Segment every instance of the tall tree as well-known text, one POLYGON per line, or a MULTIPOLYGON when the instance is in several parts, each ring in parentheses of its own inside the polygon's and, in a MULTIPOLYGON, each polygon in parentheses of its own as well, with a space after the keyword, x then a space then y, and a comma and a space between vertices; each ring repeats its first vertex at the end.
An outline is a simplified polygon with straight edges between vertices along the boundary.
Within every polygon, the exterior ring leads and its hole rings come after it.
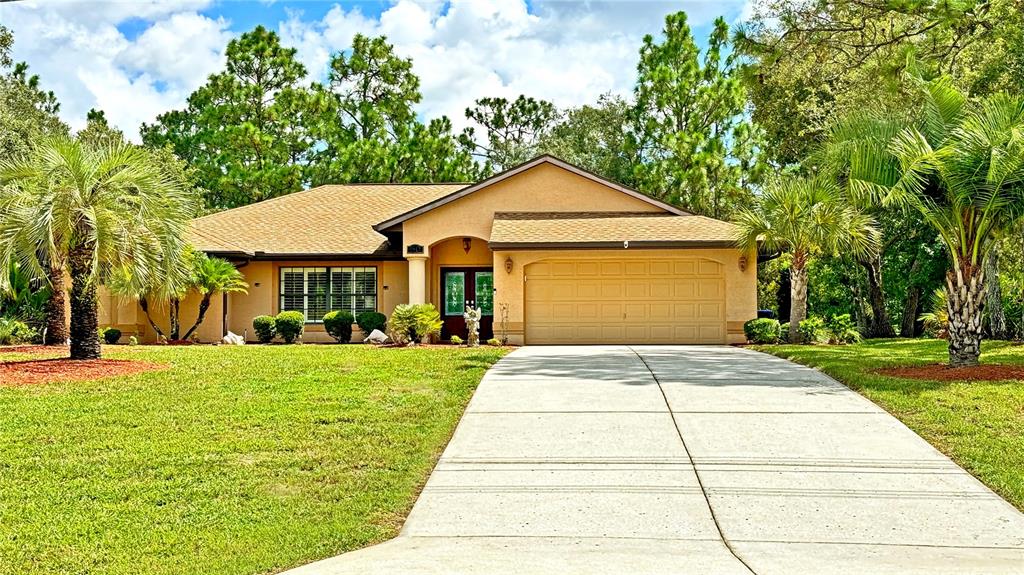
POLYGON ((601 176, 628 186, 635 185, 633 172, 636 160, 629 155, 626 144, 626 134, 629 129, 629 115, 632 105, 621 97, 608 94, 599 96, 598 102, 567 110, 561 120, 542 136, 537 147, 540 152, 549 153, 601 176))
POLYGON ((71 278, 71 358, 76 359, 97 359, 100 355, 96 286, 111 269, 128 268, 140 277, 146 277, 175 259, 183 249, 186 228, 194 210, 194 198, 166 176, 144 151, 135 146, 118 144, 92 149, 65 135, 43 139, 30 155, 16 160, 0 159, 0 183, 10 184, 0 190, 0 259, 15 259, 22 265, 39 270, 38 248, 43 245, 48 252, 66 255, 71 278))
POLYGON ((728 27, 722 17, 716 20, 703 57, 692 35, 684 11, 667 16, 661 38, 645 37, 640 53, 630 144, 640 161, 635 165, 635 179, 640 190, 660 199, 678 204, 693 212, 718 218, 727 218, 734 208, 751 199, 750 182, 740 182, 741 170, 735 161, 733 145, 742 141, 745 150, 749 150, 749 132, 744 114, 746 95, 733 59, 728 53, 728 27))
POLYGON ((230 42, 227 47, 225 71, 210 76, 207 82, 189 96, 186 108, 161 114, 153 125, 144 124, 141 130, 144 144, 159 149, 170 143, 176 155, 195 167, 208 209, 226 209, 303 189, 306 169, 313 155, 315 143, 310 126, 320 122, 328 105, 325 95, 302 84, 307 70, 296 58, 296 49, 282 47, 276 33, 259 26, 230 42))
POLYGON ((520 95, 513 101, 498 97, 477 99, 473 107, 465 109, 466 117, 482 127, 484 142, 480 142, 474 127, 467 128, 459 137, 466 149, 472 150, 473 154, 483 159, 489 172, 504 170, 529 160, 538 154, 540 142, 554 126, 560 115, 555 106, 550 102, 520 95))
POLYGON ((837 157, 851 192, 886 206, 915 210, 939 233, 952 261, 946 276, 949 323, 949 365, 977 365, 980 354, 985 287, 985 262, 999 232, 1007 229, 1024 214, 1024 98, 1000 94, 983 99, 976 105, 970 104, 964 93, 954 87, 949 76, 929 81, 911 75, 911 80, 920 90, 923 103, 914 118, 866 112, 853 115, 834 129, 830 137, 833 149, 846 151, 837 157))
POLYGON ((862 255, 877 248, 878 232, 872 219, 849 204, 831 180, 789 177, 769 182, 753 207, 742 208, 734 217, 740 232, 737 243, 742 250, 788 251, 791 256, 790 279, 791 283, 790 342, 800 342, 799 323, 806 319, 808 294, 807 267, 811 260, 823 254, 837 254, 841 252, 862 255))

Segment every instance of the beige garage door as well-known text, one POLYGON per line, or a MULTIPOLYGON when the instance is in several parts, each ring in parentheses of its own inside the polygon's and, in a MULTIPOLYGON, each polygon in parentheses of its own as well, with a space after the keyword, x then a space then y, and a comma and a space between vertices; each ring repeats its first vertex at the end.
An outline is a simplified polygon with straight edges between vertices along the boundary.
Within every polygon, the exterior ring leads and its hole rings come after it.
POLYGON ((691 344, 717 344, 726 342, 725 311, 725 283, 722 265, 714 260, 693 259, 562 260, 543 261, 527 266, 525 292, 525 339, 528 344, 666 343, 691 344))

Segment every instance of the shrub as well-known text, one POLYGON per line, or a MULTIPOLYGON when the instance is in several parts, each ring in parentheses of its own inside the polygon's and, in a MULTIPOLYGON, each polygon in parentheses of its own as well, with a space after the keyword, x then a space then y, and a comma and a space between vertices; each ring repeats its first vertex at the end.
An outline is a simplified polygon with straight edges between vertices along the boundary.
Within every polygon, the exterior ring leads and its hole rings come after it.
POLYGON ((497 347, 501 347, 502 343, 499 339, 495 338, 490 338, 492 339, 488 339, 486 343, 491 346, 497 347))
POLYGON ((254 317, 253 322, 253 327, 258 339, 262 343, 269 343, 273 340, 277 333, 276 328, 276 321, 274 317, 265 315, 254 317))
POLYGON ((440 333, 442 323, 439 313, 432 304, 403 304, 396 307, 387 323, 388 335, 393 342, 399 345, 406 345, 440 333))
POLYGON ((789 335, 790 329, 790 322, 785 322, 780 325, 780 343, 790 343, 790 339, 789 335))
POLYGON ((342 310, 337 310, 326 313, 323 318, 324 327, 327 333, 340 343, 350 343, 352 334, 352 325, 354 322, 354 317, 350 312, 342 310))
POLYGON ((819 317, 810 317, 800 322, 799 327, 799 331, 802 343, 811 344, 826 342, 828 338, 827 331, 825 327, 825 322, 819 317))
POLYGON ((462 338, 456 335, 453 335, 450 339, 451 344, 456 345, 462 345, 464 342, 462 338))
POLYGON ((0 345, 12 345, 28 343, 35 341, 39 338, 39 332, 27 324, 21 321, 9 318, 0 318, 0 345))
POLYGON ((387 323, 387 319, 385 315, 381 313, 372 311, 360 312, 356 317, 356 323, 362 332, 367 335, 376 330, 385 330, 387 323))
POLYGON ((296 339, 300 338, 303 332, 305 318, 302 312, 296 311, 285 311, 278 314, 275 319, 275 328, 278 335, 287 343, 294 343, 296 339))
POLYGON ((761 318, 748 320, 743 326, 746 337, 749 342, 756 344, 774 344, 778 343, 781 337, 781 327, 779 322, 775 319, 761 318))
POLYGON ((852 321, 850 314, 841 314, 829 318, 825 323, 825 327, 829 342, 835 344, 859 343, 863 338, 852 321))
POLYGON ((112 345, 116 344, 120 339, 122 335, 121 331, 113 327, 109 327, 104 330, 102 335, 104 340, 107 344, 112 345))
POLYGON ((134 346, 138 345, 138 338, 135 336, 130 336, 128 341, 128 345, 130 346, 134 346))

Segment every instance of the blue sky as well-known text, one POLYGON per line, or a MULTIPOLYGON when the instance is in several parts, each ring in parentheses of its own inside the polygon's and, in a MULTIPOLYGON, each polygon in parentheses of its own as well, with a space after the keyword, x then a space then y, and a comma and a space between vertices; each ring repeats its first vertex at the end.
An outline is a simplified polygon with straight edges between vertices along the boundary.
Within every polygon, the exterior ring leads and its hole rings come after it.
POLYGON ((312 79, 322 77, 331 54, 348 49, 353 34, 387 35, 400 56, 413 58, 414 70, 421 78, 423 98, 418 111, 425 119, 447 114, 458 128, 466 124, 463 109, 482 96, 514 97, 521 93, 550 100, 563 108, 593 101, 604 92, 628 94, 632 89, 638 48, 644 33, 659 33, 665 14, 684 9, 699 40, 707 37, 711 22, 720 15, 733 24, 749 9, 748 0, 698 1, 631 0, 578 2, 563 0, 366 0, 359 2, 258 0, 139 0, 133 1, 27 0, 0 4, 0 23, 12 29, 15 36, 14 58, 27 61, 46 87, 55 91, 62 104, 62 117, 74 128, 82 127, 87 110, 97 106, 134 140, 142 122, 151 122, 161 112, 182 107, 189 93, 222 68, 227 41, 260 24, 280 34, 285 44, 296 48, 312 79))

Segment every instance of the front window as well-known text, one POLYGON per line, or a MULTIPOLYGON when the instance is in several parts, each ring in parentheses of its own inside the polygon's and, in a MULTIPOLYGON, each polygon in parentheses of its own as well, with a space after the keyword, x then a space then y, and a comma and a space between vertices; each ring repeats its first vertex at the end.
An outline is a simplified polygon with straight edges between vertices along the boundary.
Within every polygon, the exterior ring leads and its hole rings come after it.
POLYGON ((354 316, 365 311, 377 311, 377 269, 372 267, 283 267, 280 270, 280 311, 299 311, 303 313, 307 323, 321 323, 324 315, 329 311, 344 310, 351 312, 354 316))

